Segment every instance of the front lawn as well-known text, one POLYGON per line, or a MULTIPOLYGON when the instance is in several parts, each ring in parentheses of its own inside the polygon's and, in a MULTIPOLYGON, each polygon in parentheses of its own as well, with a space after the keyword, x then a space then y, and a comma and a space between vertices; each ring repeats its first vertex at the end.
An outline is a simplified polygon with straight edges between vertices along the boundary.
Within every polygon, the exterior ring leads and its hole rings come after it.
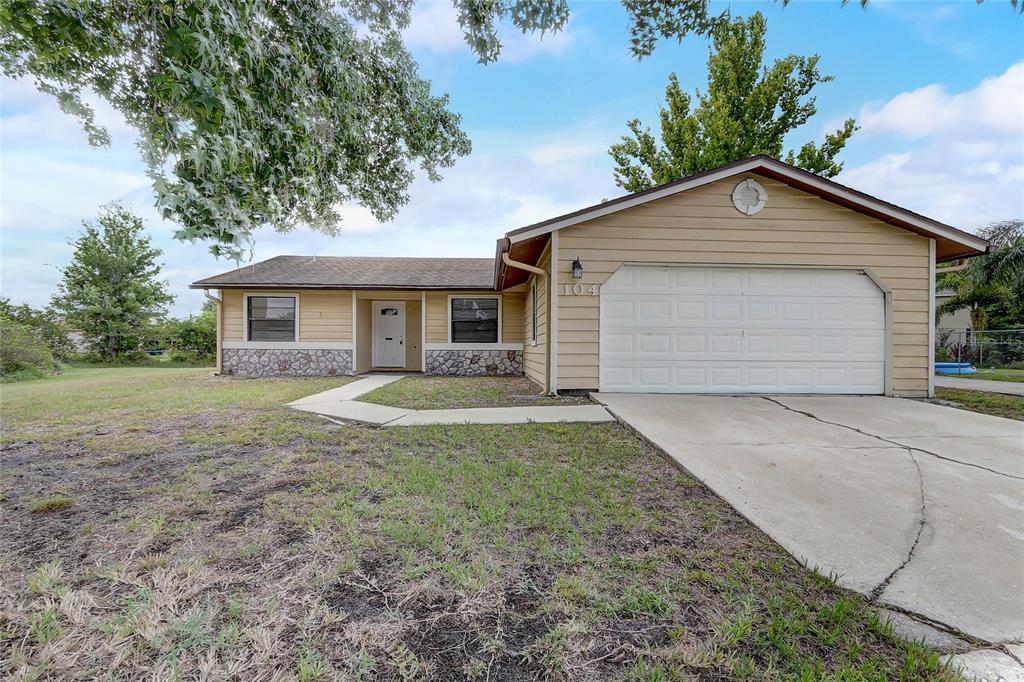
POLYGON ((495 407, 586 404, 590 402, 586 396, 541 397, 539 386, 526 377, 465 377, 428 376, 424 377, 407 377, 379 388, 359 398, 359 400, 383 405, 408 409, 439 409, 495 407))
POLYGON ((987 368, 978 368, 977 374, 953 375, 936 375, 939 376, 947 376, 966 379, 979 379, 999 381, 1018 382, 1024 382, 1024 369, 1015 369, 1001 368, 997 369, 987 368))
POLYGON ((896 640, 864 601, 801 567, 736 512, 618 424, 426 427, 381 429, 338 424, 282 407, 284 402, 342 383, 339 379, 242 381, 211 377, 207 370, 95 370, 3 388, 4 448, 0 555, 0 674, 31 679, 491 679, 675 680, 679 679, 954 680, 932 651, 896 640))
POLYGON ((956 403, 965 409, 991 415, 1024 421, 1024 397, 979 391, 936 387, 935 392, 936 398, 956 403))

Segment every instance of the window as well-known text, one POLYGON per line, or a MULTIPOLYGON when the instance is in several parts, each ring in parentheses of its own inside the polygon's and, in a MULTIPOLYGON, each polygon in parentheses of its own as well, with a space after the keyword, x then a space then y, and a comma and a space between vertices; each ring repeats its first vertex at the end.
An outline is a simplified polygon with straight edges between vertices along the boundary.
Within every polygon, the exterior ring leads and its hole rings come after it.
POLYGON ((451 311, 451 343, 498 343, 498 331, 499 299, 493 298, 450 298, 451 311))
POLYGON ((289 342, 296 341, 296 297, 262 296, 249 296, 248 301, 247 319, 248 331, 248 341, 270 341, 289 342))
POLYGON ((537 307, 536 284, 536 280, 531 283, 530 294, 531 316, 531 341, 536 342, 537 340, 537 307))

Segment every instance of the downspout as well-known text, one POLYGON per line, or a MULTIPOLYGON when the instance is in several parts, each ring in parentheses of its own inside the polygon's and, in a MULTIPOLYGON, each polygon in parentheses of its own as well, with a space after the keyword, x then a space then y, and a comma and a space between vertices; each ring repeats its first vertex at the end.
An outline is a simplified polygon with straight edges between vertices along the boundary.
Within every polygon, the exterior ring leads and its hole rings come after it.
MULTIPOLYGON (((546 281, 548 277, 548 272, 541 268, 525 263, 512 260, 507 252, 502 251, 502 262, 506 265, 510 267, 526 271, 534 274, 546 281)), ((551 395, 551 372, 550 355, 546 359, 546 368, 545 377, 546 385, 544 389, 543 395, 551 395)), ((547 328, 551 329, 550 316, 550 303, 548 309, 548 318, 547 328)), ((549 337, 545 352, 549 354, 551 346, 549 337)))
POLYGON ((216 374, 220 375, 221 371, 222 339, 222 299, 211 295, 208 289, 203 289, 204 297, 216 303, 216 374))

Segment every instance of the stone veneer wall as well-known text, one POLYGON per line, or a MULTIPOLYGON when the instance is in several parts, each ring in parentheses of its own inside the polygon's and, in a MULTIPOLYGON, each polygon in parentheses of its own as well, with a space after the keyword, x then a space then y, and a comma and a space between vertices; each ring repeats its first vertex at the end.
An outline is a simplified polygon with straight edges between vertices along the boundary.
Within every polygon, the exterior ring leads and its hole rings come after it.
POLYGON ((524 372, 523 351, 514 350, 427 350, 426 355, 426 365, 424 369, 425 374, 473 376, 488 375, 494 376, 520 375, 524 372))
POLYGON ((328 376, 353 374, 352 351, 335 349, 227 349, 222 350, 222 374, 246 377, 281 376, 328 376))

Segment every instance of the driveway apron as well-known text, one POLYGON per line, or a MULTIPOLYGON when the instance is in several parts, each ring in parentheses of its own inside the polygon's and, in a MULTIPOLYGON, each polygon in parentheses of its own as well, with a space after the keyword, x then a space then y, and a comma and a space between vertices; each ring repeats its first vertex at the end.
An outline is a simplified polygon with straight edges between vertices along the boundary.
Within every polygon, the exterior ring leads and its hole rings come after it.
POLYGON ((838 578, 839 583, 876 600, 994 644, 1020 641, 1024 632, 1024 423, 917 401, 879 397, 711 396, 595 394, 600 402, 729 502, 798 559, 838 578))

